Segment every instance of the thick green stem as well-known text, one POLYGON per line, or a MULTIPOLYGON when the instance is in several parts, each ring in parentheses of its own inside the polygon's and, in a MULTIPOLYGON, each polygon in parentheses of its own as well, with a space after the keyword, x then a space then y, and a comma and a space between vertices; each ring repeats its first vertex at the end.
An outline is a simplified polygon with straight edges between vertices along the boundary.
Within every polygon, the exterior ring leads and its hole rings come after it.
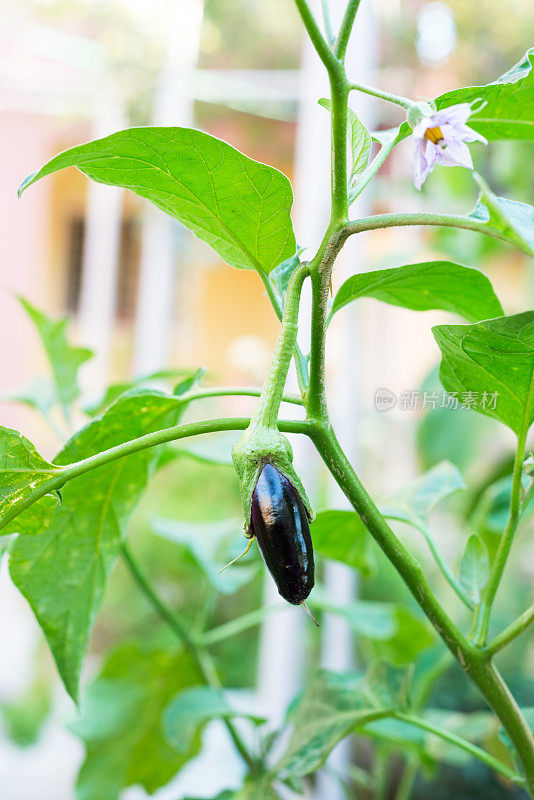
POLYGON ((530 793, 534 796, 534 737, 515 700, 493 664, 488 659, 487 653, 470 643, 448 616, 433 594, 422 572, 420 566, 397 538, 366 492, 336 439, 332 429, 319 424, 312 434, 312 438, 326 465, 368 529, 400 575, 427 617, 460 665, 479 689, 507 732, 515 748, 524 770, 530 793))
POLYGON ((488 654, 493 655, 498 652, 522 633, 528 628, 534 619, 534 603, 521 614, 518 618, 499 634, 494 637, 487 645, 485 649, 488 654))
POLYGON ((278 413, 289 368, 297 342, 299 305, 303 282, 309 274, 309 266, 305 263, 299 266, 292 274, 287 293, 281 327, 272 358, 269 373, 263 385, 259 400, 251 418, 251 428, 258 425, 273 428, 277 428, 278 413))
POLYGON ((310 435, 320 455, 336 481, 355 509, 365 525, 396 569, 436 630, 447 645, 457 660, 465 665, 467 655, 476 650, 449 617, 433 593, 417 561, 399 540, 367 493, 351 466, 330 427, 318 426, 310 435))
MULTIPOLYGON (((209 655, 199 647, 179 620, 160 599, 146 578, 126 544, 123 544, 122 551, 124 559, 132 576, 150 604, 161 618, 170 628, 189 653, 206 684, 212 688, 220 689, 221 685, 216 672, 215 667, 209 655)), ((254 770, 257 766, 256 760, 250 754, 246 746, 231 720, 222 719, 239 753, 249 768, 254 770)))
POLYGON ((521 509, 522 475, 522 470, 525 453, 527 429, 519 438, 514 463, 509 514, 508 519, 493 562, 490 577, 483 596, 482 601, 477 610, 474 626, 474 640, 478 646, 483 647, 487 639, 492 608, 506 565, 519 522, 521 509))

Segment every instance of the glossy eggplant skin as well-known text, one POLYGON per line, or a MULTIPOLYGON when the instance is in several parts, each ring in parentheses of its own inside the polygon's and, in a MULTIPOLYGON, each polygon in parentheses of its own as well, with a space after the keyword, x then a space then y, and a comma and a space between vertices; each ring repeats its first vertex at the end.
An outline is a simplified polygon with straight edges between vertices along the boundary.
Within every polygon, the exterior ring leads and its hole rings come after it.
POLYGON ((266 565, 275 581, 280 595, 288 602, 295 605, 302 603, 309 595, 314 585, 314 559, 307 512, 301 498, 291 482, 272 465, 267 463, 263 468, 258 479, 252 498, 250 533, 255 536, 266 565))

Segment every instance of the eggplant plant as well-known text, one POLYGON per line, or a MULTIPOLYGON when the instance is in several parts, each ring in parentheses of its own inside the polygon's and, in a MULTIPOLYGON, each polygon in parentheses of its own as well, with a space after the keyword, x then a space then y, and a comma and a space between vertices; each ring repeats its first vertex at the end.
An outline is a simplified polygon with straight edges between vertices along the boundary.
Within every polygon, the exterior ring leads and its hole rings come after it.
MULTIPOLYGON (((534 620, 533 604, 505 627, 496 629, 495 605, 505 591, 506 566, 534 494, 527 439, 534 417, 534 310, 506 316, 488 278, 476 268, 441 260, 355 274, 330 298, 331 277, 337 257, 348 238, 367 231, 403 226, 463 229, 534 256, 534 207, 495 194, 473 167, 471 151, 499 140, 534 140, 534 49, 495 82, 456 89, 424 103, 363 85, 344 66, 360 0, 349 0, 339 29, 334 32, 326 0, 321 25, 305 0, 294 0, 302 21, 328 76, 331 98, 319 99, 331 121, 331 213, 318 250, 304 261, 291 223, 292 187, 286 176, 203 131, 177 127, 134 127, 62 152, 22 182, 20 193, 55 171, 75 167, 94 181, 130 189, 185 225, 232 267, 256 271, 281 326, 268 375, 261 389, 204 386, 201 373, 185 374, 172 394, 151 388, 151 381, 174 377, 171 372, 110 390, 104 402, 50 462, 17 430, 0 428, 0 526, 12 580, 30 604, 46 638, 66 690, 76 702, 80 700, 80 675, 89 637, 114 565, 120 555, 142 593, 176 638, 176 647, 147 650, 139 644, 122 646, 110 655, 99 678, 84 694, 78 730, 88 751, 78 779, 78 797, 84 800, 115 800, 125 786, 140 784, 151 794, 164 785, 199 751, 201 730, 211 719, 221 719, 247 771, 242 788, 225 791, 218 798, 266 799, 302 793, 337 743, 351 734, 371 738, 387 772, 390 742, 395 741, 405 769, 397 784, 397 800, 411 798, 416 776, 429 765, 428 741, 441 743, 442 752, 476 760, 492 770, 506 790, 534 798, 534 741, 532 708, 521 708, 495 661, 534 620), (270 610, 261 608, 214 629, 190 627, 160 597, 127 542, 128 523, 143 492, 170 451, 208 433, 242 431, 231 452, 241 491, 244 532, 252 545, 254 536, 283 597, 296 605, 307 599, 318 612, 334 607, 320 590, 314 602, 314 551, 364 571, 373 539, 414 600, 413 626, 423 626, 422 646, 412 654, 416 672, 382 659, 372 664, 366 674, 316 671, 287 718, 292 731, 282 752, 273 732, 262 733, 263 720, 248 715, 249 736, 223 690, 212 650, 214 643, 258 624, 270 610), (466 321, 432 328, 441 355, 440 382, 450 397, 469 398, 469 412, 511 429, 517 442, 512 468, 504 474, 504 520, 497 546, 489 553, 483 534, 488 515, 471 514, 471 530, 459 570, 447 561, 431 531, 429 515, 435 504, 465 486, 460 473, 448 463, 437 466, 387 505, 375 502, 337 439, 329 414, 324 353, 329 322, 343 307, 364 296, 414 310, 447 309, 466 321), (477 205, 470 213, 394 212, 353 219, 349 210, 399 143, 410 136, 414 143, 414 185, 419 190, 432 170, 454 165, 465 168, 480 189, 477 205), (354 510, 314 511, 295 468, 286 432, 308 438, 354 510), (426 707, 432 688, 454 662, 488 709, 478 715, 477 732, 468 713, 455 718, 426 707), (183 412, 207 397, 244 394, 259 398, 250 418, 224 417, 182 423, 183 412), (441 600, 422 563, 394 530, 399 521, 423 533, 440 572, 464 610, 441 600), (369 132, 349 104, 354 93, 366 93, 399 108, 399 125, 394 131, 369 132), (302 287, 311 284, 310 353, 303 353, 298 342, 302 287), (280 417, 282 399, 304 409, 305 419, 280 417), (299 395, 283 395, 292 360, 298 377, 299 395)), ((77 370, 92 354, 68 343, 64 321, 54 322, 24 300, 52 362, 51 396, 69 422, 78 393, 77 370)), ((365 784, 365 771, 357 767, 347 796, 386 796, 385 790, 365 784)), ((233 570, 217 578, 191 533, 186 538, 196 560, 222 591, 233 570)), ((364 600, 336 610, 365 635, 364 600)), ((389 608, 374 609, 386 627, 391 621, 389 608)), ((20 399, 42 409, 44 401, 33 396, 20 399)), ((413 614, 401 606, 395 614, 413 614)))

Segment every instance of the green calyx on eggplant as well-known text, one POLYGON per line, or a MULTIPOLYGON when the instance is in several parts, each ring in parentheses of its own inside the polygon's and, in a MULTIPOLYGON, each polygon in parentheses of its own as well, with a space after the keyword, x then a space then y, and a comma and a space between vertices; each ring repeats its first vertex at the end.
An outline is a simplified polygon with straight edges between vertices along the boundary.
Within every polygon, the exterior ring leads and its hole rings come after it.
POLYGON ((252 497, 248 536, 256 538, 263 558, 278 588, 280 595, 288 602, 294 605, 302 604, 309 595, 314 585, 314 558, 309 526, 309 514, 299 493, 290 480, 270 463, 265 463, 259 475, 252 497))

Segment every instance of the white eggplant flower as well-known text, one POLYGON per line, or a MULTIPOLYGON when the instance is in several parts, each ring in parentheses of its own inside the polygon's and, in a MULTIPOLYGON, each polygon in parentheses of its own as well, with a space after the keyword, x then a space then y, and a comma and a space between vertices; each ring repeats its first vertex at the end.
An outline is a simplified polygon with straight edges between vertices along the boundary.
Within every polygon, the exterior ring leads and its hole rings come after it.
POLYGON ((477 141, 487 144, 487 140, 482 136, 467 126, 466 123, 473 111, 471 104, 463 103, 439 110, 430 116, 423 116, 413 129, 413 135, 415 139, 414 162, 414 183, 417 190, 421 189, 422 185, 436 164, 447 166, 460 166, 473 170, 473 164, 470 152, 466 143, 477 141))

